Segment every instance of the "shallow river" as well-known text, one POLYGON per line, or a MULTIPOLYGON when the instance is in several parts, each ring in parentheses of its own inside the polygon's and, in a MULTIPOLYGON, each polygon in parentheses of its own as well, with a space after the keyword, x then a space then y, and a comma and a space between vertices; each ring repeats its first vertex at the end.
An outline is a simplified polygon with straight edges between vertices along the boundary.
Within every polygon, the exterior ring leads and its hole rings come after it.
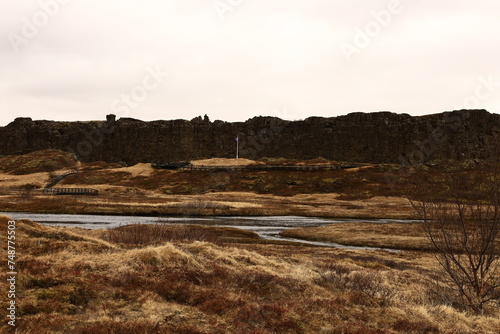
POLYGON ((209 217, 155 217, 88 215, 48 214, 26 213, 14 213, 9 212, 2 213, 16 220, 21 219, 28 219, 43 224, 53 226, 58 226, 77 227, 89 229, 101 229, 112 228, 132 224, 155 224, 159 223, 175 225, 180 224, 197 224, 233 227, 257 233, 262 239, 275 240, 290 241, 329 247, 335 247, 353 249, 379 249, 379 248, 347 246, 333 243, 317 242, 308 241, 297 239, 280 237, 280 232, 290 228, 303 227, 314 227, 338 223, 354 222, 375 223, 411 223, 416 221, 408 220, 384 219, 339 219, 308 217, 290 216, 247 216, 225 217, 221 216, 209 217))

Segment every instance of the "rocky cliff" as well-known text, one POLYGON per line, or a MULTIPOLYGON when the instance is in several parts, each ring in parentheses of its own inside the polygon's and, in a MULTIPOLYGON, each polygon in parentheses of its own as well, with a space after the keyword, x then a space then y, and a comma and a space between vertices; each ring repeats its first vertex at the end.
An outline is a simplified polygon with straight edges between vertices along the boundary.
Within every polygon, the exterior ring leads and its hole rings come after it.
POLYGON ((384 163, 417 163, 437 159, 464 159, 482 157, 486 146, 494 142, 494 138, 500 133, 500 115, 481 110, 462 110, 418 117, 387 112, 367 113, 353 113, 343 116, 328 118, 312 117, 302 121, 287 121, 271 117, 256 117, 243 122, 231 123, 198 117, 190 121, 180 120, 145 122, 129 118, 116 119, 109 114, 106 121, 76 122, 34 121, 29 118, 19 118, 8 125, 0 128, 0 155, 24 154, 45 149, 59 149, 76 154, 83 161, 123 162, 130 164, 142 162, 186 160, 217 157, 234 157, 236 153, 235 137, 239 137, 240 157, 255 159, 266 157, 279 157, 299 159, 307 159, 319 157, 341 161, 384 163))

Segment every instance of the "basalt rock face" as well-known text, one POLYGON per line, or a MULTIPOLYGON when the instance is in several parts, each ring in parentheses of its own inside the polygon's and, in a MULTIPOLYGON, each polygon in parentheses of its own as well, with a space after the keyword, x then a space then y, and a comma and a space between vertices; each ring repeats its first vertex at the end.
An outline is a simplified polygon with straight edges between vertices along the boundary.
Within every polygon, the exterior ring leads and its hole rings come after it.
POLYGON ((485 154, 485 148, 494 142, 500 132, 500 115, 481 110, 463 110, 418 117, 387 112, 367 113, 356 113, 330 118, 312 117, 302 121, 287 121, 271 117, 256 117, 244 122, 231 123, 198 117, 190 121, 180 120, 145 122, 128 118, 116 119, 110 114, 106 121, 76 122, 33 121, 29 118, 19 118, 5 127, 0 127, 0 155, 24 154, 45 149, 58 149, 76 154, 82 161, 124 162, 130 165, 141 162, 190 160, 217 157, 231 158, 236 155, 236 139, 238 135, 240 157, 252 159, 267 157, 281 157, 295 159, 309 159, 320 157, 340 161, 383 163, 418 163, 436 159, 457 159, 480 158, 485 154))

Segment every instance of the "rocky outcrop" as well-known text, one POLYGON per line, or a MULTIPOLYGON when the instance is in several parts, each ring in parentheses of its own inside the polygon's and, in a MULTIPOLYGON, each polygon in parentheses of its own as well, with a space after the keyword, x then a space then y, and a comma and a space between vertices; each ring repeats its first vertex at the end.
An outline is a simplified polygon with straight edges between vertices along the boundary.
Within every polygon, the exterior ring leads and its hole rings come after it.
POLYGON ((19 118, 8 125, 0 128, 0 155, 24 154, 45 149, 58 149, 75 154, 82 161, 124 162, 130 164, 142 162, 187 160, 218 157, 234 157, 236 153, 235 137, 239 137, 240 157, 252 159, 267 157, 280 157, 298 159, 309 159, 319 157, 341 161, 384 163, 413 163, 439 159, 458 159, 479 158, 485 154, 485 147, 492 143, 500 131, 500 115, 481 110, 462 110, 418 117, 388 112, 366 113, 353 113, 343 116, 328 118, 312 117, 302 121, 287 121, 271 117, 256 117, 243 122, 230 123, 198 117, 190 121, 178 120, 146 122, 129 118, 116 119, 113 115, 108 115, 105 121, 79 122, 34 121, 29 118, 19 118))

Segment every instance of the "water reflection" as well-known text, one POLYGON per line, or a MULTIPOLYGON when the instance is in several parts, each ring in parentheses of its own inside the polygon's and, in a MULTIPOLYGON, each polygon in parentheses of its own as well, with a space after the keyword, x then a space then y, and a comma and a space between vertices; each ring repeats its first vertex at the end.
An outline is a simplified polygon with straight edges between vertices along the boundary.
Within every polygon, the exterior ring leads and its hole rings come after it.
MULTIPOLYGON (((411 223, 416 221, 409 220, 387 219, 341 219, 310 217, 290 216, 247 216, 225 217, 221 216, 209 217, 152 217, 130 216, 82 215, 54 214, 22 213, 14 213, 8 212, 3 214, 8 216, 16 220, 23 219, 28 219, 43 224, 51 226, 59 226, 76 227, 88 229, 106 229, 133 224, 154 224, 161 223, 173 225, 184 224, 197 224, 233 227, 257 233, 262 239, 299 242, 305 244, 353 249, 381 249, 379 248, 347 246, 333 243, 306 241, 298 239, 280 237, 280 233, 287 229, 299 227, 315 227, 338 223, 355 222, 378 223, 382 224, 389 223, 411 223)), ((390 251, 394 250, 384 249, 390 251)))

